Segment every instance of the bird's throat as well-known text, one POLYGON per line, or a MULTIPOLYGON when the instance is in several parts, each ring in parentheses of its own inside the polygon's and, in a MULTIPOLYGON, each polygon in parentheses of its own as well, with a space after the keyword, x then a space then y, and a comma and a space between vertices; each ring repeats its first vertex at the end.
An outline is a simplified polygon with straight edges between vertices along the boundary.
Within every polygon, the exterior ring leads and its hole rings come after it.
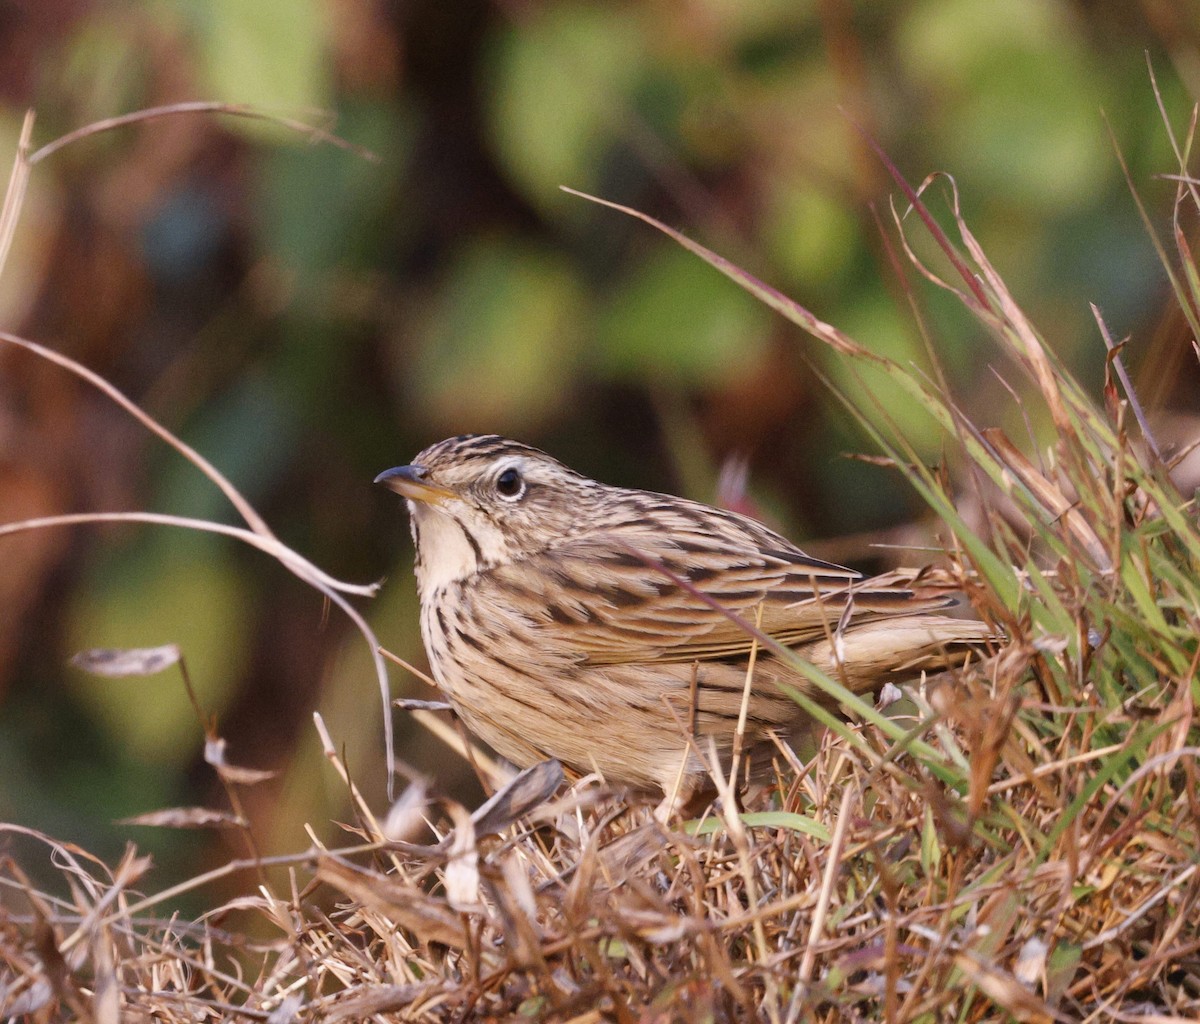
POLYGON ((409 501, 413 532, 417 555, 415 568, 421 599, 454 582, 467 578, 484 566, 480 546, 464 524, 437 509, 409 501))

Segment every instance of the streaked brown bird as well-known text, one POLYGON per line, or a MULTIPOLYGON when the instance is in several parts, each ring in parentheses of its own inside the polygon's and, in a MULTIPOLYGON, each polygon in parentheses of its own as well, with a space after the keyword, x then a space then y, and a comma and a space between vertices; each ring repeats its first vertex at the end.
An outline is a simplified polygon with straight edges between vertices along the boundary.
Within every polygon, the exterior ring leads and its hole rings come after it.
MULTIPOLYGON (((942 592, 922 595, 911 573, 867 579, 852 570, 813 558, 753 519, 675 496, 609 486, 580 475, 538 449, 495 435, 466 435, 443 440, 420 453, 412 464, 386 471, 375 478, 407 499, 415 545, 422 635, 435 681, 471 731, 520 768, 553 757, 581 775, 597 769, 610 781, 687 795, 708 776, 701 756, 711 735, 723 757, 731 753, 753 642, 750 634, 719 609, 738 615, 857 693, 960 663, 993 636, 984 623, 933 614, 953 602, 942 592), (689 745, 687 731, 702 742, 689 745)), ((786 733, 807 719, 779 683, 815 695, 815 684, 768 650, 759 649, 753 672, 745 731, 746 749, 769 744, 773 729, 786 733)))

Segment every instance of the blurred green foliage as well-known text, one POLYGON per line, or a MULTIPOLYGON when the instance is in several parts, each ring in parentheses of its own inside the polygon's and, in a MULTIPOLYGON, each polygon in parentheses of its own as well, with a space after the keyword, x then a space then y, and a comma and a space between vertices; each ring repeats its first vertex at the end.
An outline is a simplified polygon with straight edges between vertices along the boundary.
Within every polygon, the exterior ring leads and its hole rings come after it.
POLYGON ((417 409, 432 419, 451 423, 466 416, 469 429, 485 433, 487 423, 504 421, 529 431, 561 409, 558 383, 576 378, 585 339, 586 297, 577 279, 555 257, 553 251, 509 239, 482 236, 464 246, 415 326, 416 345, 410 361, 394 367, 397 387, 417 409))
MULTIPOLYGON (((312 0, 207 3, 50 0, 0 13, 0 152, 12 153, 23 109, 36 108, 38 144, 96 119, 183 100, 222 99, 330 126, 378 159, 226 115, 169 117, 83 140, 35 168, 16 245, 0 286, 0 325, 62 349, 104 374, 228 472, 283 538, 332 573, 359 581, 392 577, 368 613, 385 643, 420 663, 404 516, 393 497, 371 489, 373 476, 441 437, 469 429, 517 434, 602 479, 714 498, 715 472, 727 454, 749 455, 755 496, 815 553, 868 564, 867 539, 835 541, 919 517, 918 501, 886 471, 837 458, 865 446, 818 377, 892 418, 931 462, 941 447, 930 420, 856 375, 712 271, 643 226, 559 191, 564 184, 635 206, 677 225, 879 351, 929 364, 921 334, 880 238, 904 203, 858 129, 870 133, 914 184, 937 170, 954 176, 968 220, 1027 310, 1087 380, 1100 380, 1104 350, 1086 303, 1099 302, 1117 336, 1132 334, 1127 356, 1166 404, 1194 401, 1195 380, 1161 372, 1185 338, 1155 331, 1163 297, 1161 272, 1127 190, 1108 130, 1154 214, 1165 224, 1169 187, 1152 176, 1174 170, 1145 65, 1148 52, 1177 128, 1196 90, 1198 24, 1194 9, 1152 19, 1139 4, 1057 2, 961 0, 888 4, 763 2, 455 4, 312 0)), ((265 850, 304 843, 296 822, 345 814, 344 793, 317 752, 310 714, 322 710, 369 795, 382 797, 380 714, 363 642, 314 595, 259 553, 207 536, 165 542, 128 528, 0 539, 0 595, 8 609, 0 641, 0 815, 112 851, 131 833, 110 820, 165 804, 223 800, 200 758, 203 737, 174 676, 122 684, 82 678, 62 665, 79 646, 179 644, 236 760, 286 773, 246 797, 265 850)), ((105 401, 27 357, 0 352, 0 514, 5 518, 132 507, 233 519, 217 492, 105 401)), ((910 271, 937 354, 978 420, 1008 405, 986 337, 910 271)), ((399 714, 400 756, 454 789, 469 773, 399 714)), ((139 842, 176 855, 190 845, 138 831, 139 842)), ((396 692, 430 695, 398 673, 396 692)))

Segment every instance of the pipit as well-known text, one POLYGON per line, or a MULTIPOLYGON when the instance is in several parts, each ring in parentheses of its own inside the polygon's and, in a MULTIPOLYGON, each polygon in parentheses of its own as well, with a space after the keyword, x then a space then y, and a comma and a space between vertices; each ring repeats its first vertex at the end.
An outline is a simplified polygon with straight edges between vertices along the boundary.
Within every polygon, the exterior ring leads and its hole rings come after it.
POLYGON ((746 752, 771 744, 772 732, 789 733, 807 720, 787 689, 827 698, 793 663, 753 639, 746 622, 858 694, 959 663, 993 636, 984 623, 933 614, 953 602, 943 592, 922 593, 915 573, 865 579, 859 572, 813 558, 754 519, 676 496, 604 485, 573 471, 540 450, 496 435, 465 435, 444 440, 420 453, 412 464, 385 471, 375 479, 407 499, 415 545, 421 631, 434 679, 469 729, 520 768, 553 757, 578 774, 598 771, 609 781, 686 796, 708 777, 703 757, 711 736, 721 756, 730 756, 755 646, 743 736, 746 752))

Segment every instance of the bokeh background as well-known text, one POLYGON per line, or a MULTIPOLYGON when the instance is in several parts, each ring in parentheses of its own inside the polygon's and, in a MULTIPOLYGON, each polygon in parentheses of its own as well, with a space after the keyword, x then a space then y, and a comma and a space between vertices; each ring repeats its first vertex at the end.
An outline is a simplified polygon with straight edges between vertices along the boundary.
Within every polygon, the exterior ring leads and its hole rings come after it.
MULTIPOLYGON (((1200 16, 1193 2, 1024 0, 565 2, 561 0, 210 0, 204 3, 44 0, 0 5, 0 162, 11 159, 25 109, 36 109, 35 145, 99 119, 158 104, 217 99, 324 124, 377 161, 260 123, 219 116, 170 117, 81 140, 35 167, 11 257, 0 278, 0 327, 57 348, 101 373, 228 473, 283 539, 337 577, 362 582, 389 577, 379 599, 360 603, 386 645, 421 664, 407 527, 398 498, 371 486, 373 476, 450 433, 488 430, 518 436, 599 479, 713 499, 726 458, 748 459, 751 493, 765 515, 816 554, 872 568, 884 558, 870 543, 908 535, 924 515, 917 498, 888 470, 840 457, 871 446, 822 378, 870 407, 861 382, 822 348, 650 228, 559 191, 564 184, 635 206, 683 229, 878 351, 927 363, 914 316, 880 239, 898 191, 858 130, 872 134, 913 183, 938 170, 954 175, 966 219, 1048 342, 1099 394, 1105 352, 1087 303, 1098 303, 1157 415, 1185 435, 1196 400, 1195 360, 1174 318, 1164 274, 1121 171, 1119 150, 1157 228, 1168 233, 1175 169, 1147 65, 1154 67, 1166 112, 1181 133, 1200 88, 1200 16)), ((339 613, 267 557, 227 539, 128 525, 39 531, 0 540, 0 816, 114 856, 129 838, 155 853, 166 876, 241 852, 236 838, 116 825, 115 820, 167 806, 225 803, 202 757, 202 733, 175 673, 118 681, 89 677, 66 664, 79 648, 177 642, 236 762, 281 773, 245 795, 264 852, 303 849, 305 821, 331 839, 330 818, 349 816, 344 788, 321 756, 311 714, 320 710, 369 799, 383 808, 381 709, 365 646, 339 613)), ((31 355, 0 348, 0 521, 73 511, 144 509, 236 521, 216 489, 104 397, 31 355)), ((980 419, 1025 434, 988 338, 930 285, 909 281, 956 396, 980 419)), ((470 772, 398 712, 399 756, 471 800, 470 772)), ((931 462, 942 445, 930 424, 886 394, 875 395, 931 462)), ((432 696, 397 670, 396 695, 432 696)))

